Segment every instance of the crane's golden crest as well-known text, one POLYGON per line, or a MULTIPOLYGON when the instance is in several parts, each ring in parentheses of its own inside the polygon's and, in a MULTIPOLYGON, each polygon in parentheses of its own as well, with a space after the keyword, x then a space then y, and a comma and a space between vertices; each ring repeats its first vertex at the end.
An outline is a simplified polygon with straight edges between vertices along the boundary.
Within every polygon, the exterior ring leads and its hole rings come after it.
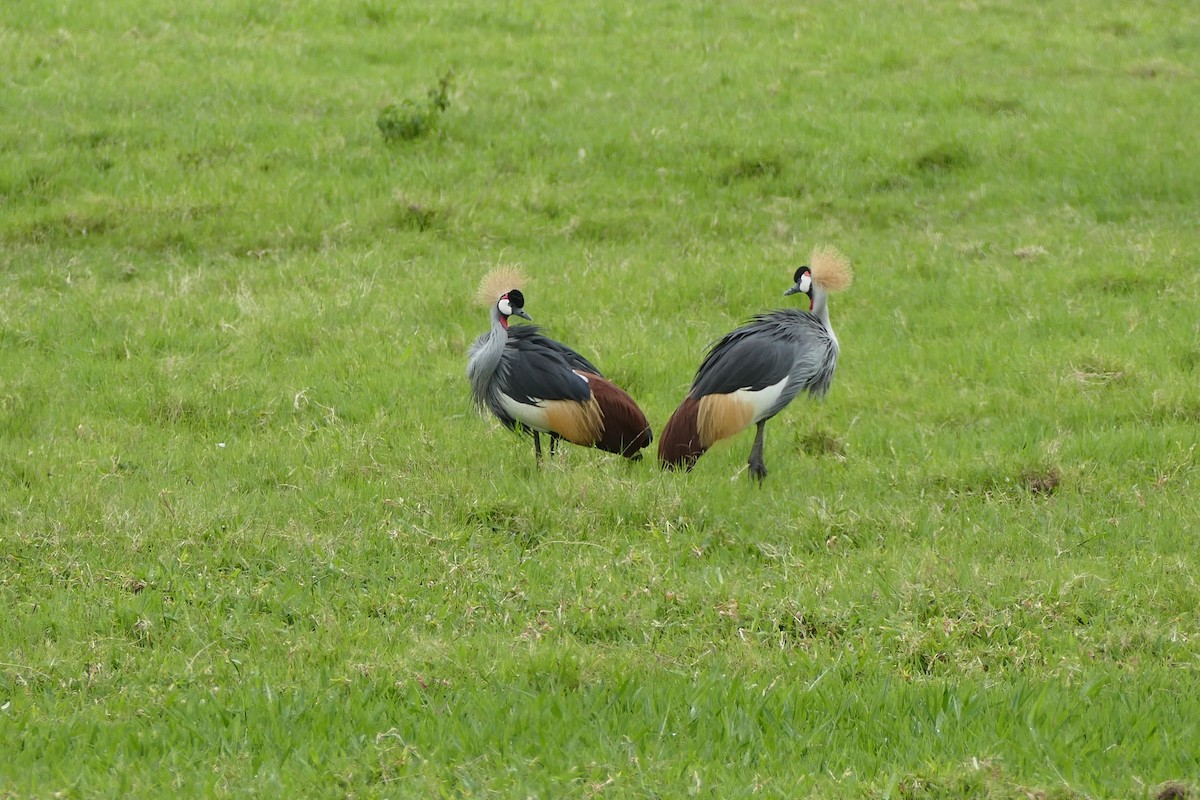
POLYGON ((849 260, 836 249, 827 245, 814 248, 810 256, 809 264, 813 282, 819 285, 828 292, 836 292, 844 290, 853 282, 853 271, 849 260))
POLYGON ((495 268, 484 277, 479 284, 476 294, 476 301, 480 306, 489 307, 497 302, 501 295, 514 289, 521 289, 527 281, 523 272, 518 266, 506 265, 495 268))

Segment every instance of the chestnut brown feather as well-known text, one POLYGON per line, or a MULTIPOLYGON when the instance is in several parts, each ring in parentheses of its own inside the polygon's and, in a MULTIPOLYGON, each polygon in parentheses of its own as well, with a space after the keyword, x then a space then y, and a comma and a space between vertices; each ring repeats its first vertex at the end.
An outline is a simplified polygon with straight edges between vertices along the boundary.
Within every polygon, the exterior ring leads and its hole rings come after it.
POLYGON ((690 470, 707 448, 701 441, 698 420, 699 403, 689 395, 675 411, 660 433, 658 455, 661 465, 673 469, 682 468, 690 470))
POLYGON ((645 415, 627 393, 603 377, 593 373, 581 373, 587 378, 595 402, 599 407, 604 429, 593 445, 599 449, 629 458, 641 457, 638 452, 652 442, 652 432, 645 415))

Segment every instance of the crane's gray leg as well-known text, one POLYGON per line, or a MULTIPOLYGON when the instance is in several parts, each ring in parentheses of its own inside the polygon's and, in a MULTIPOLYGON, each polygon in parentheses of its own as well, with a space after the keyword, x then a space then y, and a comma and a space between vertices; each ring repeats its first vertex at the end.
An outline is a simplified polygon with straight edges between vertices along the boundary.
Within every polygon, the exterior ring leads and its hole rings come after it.
POLYGON ((757 425, 757 431, 748 462, 749 470, 752 478, 756 479, 761 485, 767 474, 767 470, 763 458, 764 433, 766 420, 762 420, 757 425))
POLYGON ((554 458, 555 452, 556 444, 559 438, 556 434, 550 434, 550 438, 549 453, 551 458, 554 458))
POLYGON ((542 452, 539 432, 535 430, 533 432, 533 439, 535 447, 535 457, 536 463, 540 466, 542 459, 542 452))

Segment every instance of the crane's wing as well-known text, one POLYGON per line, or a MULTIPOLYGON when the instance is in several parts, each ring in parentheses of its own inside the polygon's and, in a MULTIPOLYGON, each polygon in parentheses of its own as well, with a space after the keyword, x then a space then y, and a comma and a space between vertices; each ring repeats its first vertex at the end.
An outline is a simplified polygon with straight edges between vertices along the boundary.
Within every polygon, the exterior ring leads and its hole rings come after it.
POLYGON ((767 324, 761 316, 729 333, 711 347, 696 374, 689 396, 695 399, 711 394, 728 394, 743 388, 757 391, 782 381, 791 371, 796 357, 795 344, 775 330, 775 326, 767 324))
POLYGON ((501 392, 518 402, 536 406, 538 400, 548 401, 567 400, 585 402, 591 398, 592 393, 587 380, 579 374, 560 350, 546 343, 553 342, 545 337, 521 336, 513 337, 511 328, 498 374, 501 392))
POLYGON ((604 376, 590 361, 569 347, 557 341, 543 335, 539 326, 535 325, 520 325, 508 328, 508 338, 510 342, 516 340, 540 345, 559 353, 573 369, 598 375, 604 376))

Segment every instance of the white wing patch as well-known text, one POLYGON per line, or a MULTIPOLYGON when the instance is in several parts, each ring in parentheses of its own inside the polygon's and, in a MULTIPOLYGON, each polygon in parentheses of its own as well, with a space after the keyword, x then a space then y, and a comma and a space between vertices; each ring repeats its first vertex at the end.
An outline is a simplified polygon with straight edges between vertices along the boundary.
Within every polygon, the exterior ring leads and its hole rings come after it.
POLYGON ((777 383, 756 391, 746 388, 736 390, 732 395, 752 406, 754 413, 750 423, 754 424, 765 418, 781 396, 789 378, 786 376, 777 383))
MULTIPOLYGON (((499 404, 507 415, 530 428, 545 433, 551 432, 546 400, 531 397, 532 404, 518 401, 505 393, 499 392, 499 404)), ((572 373, 586 384, 590 383, 585 375, 572 369, 572 373)))
POLYGON ((530 428, 543 432, 549 432, 548 414, 540 399, 533 398, 538 405, 533 405, 520 402, 500 391, 499 396, 499 404, 507 415, 530 428))

